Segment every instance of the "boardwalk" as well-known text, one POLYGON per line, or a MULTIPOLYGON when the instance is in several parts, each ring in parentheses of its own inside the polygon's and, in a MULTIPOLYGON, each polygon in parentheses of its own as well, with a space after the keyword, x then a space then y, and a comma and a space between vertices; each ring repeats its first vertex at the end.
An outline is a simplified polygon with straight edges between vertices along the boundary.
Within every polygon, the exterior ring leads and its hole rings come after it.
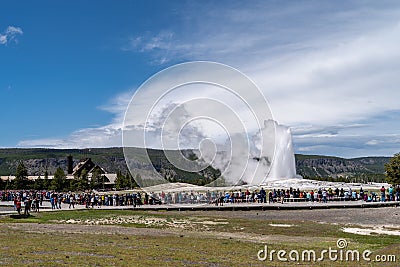
MULTIPOLYGON (((311 209, 330 209, 353 208, 374 208, 396 206, 400 206, 400 201, 380 202, 367 202, 359 200, 360 201, 335 201, 326 203, 312 202, 298 202, 272 203, 226 203, 222 206, 217 206, 213 204, 204 204, 200 205, 193 204, 171 205, 161 204, 163 205, 144 205, 135 207, 131 206, 96 206, 92 209, 113 210, 117 209, 120 210, 176 210, 180 211, 189 210, 229 210, 233 211, 238 210, 288 210, 311 209)), ((12 202, 2 201, 4 202, 0 202, 0 215, 16 214, 18 212, 14 211, 12 202)), ((81 205, 75 205, 75 208, 69 208, 69 204, 63 204, 61 210, 86 210, 85 206, 81 205)), ((58 211, 61 209, 52 210, 49 202, 45 201, 39 210, 48 212, 54 211, 58 211)))

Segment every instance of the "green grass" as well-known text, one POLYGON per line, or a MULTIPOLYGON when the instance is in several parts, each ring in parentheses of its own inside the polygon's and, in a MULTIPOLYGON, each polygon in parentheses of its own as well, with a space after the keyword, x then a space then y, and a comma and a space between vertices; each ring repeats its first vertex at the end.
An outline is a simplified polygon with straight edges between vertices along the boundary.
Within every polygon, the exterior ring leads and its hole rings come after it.
POLYGON ((67 265, 74 266, 178 266, 187 264, 191 266, 205 266, 217 261, 221 266, 239 266, 244 259, 249 263, 258 264, 255 252, 259 248, 255 244, 239 242, 230 240, 218 241, 211 239, 195 239, 183 236, 166 237, 162 236, 158 237, 114 235, 72 234, 53 233, 49 234, 33 233, 22 234, 13 230, 5 230, 0 235, 1 239, 19 240, 6 245, 2 241, 0 264, 14 266, 20 265, 27 266, 55 266, 55 264, 63 266, 67 265))
MULTIPOLYGON (((385 235, 371 236, 367 236, 345 233, 341 231, 341 225, 324 223, 318 223, 307 221, 294 221, 259 219, 249 219, 227 218, 222 212, 217 217, 213 216, 191 215, 161 211, 145 211, 123 210, 103 210, 89 209, 87 210, 59 211, 50 212, 32 213, 31 217, 24 219, 13 219, 9 216, 0 218, 0 223, 56 223, 59 221, 72 219, 81 221, 108 218, 136 216, 145 218, 150 217, 162 218, 169 222, 176 220, 185 220, 199 226, 193 230, 202 230, 203 226, 202 221, 224 222, 224 223, 213 225, 207 225, 210 231, 237 233, 246 233, 258 235, 278 235, 304 237, 318 237, 345 238, 349 236, 357 242, 374 245, 381 246, 398 243, 400 238, 396 236, 385 235), (289 224, 293 227, 271 227, 270 224, 289 224)), ((143 225, 135 223, 131 224, 127 223, 122 226, 142 227, 143 225)), ((154 225, 149 225, 148 228, 154 228, 154 225)))
MULTIPOLYGON (((340 230, 340 225, 307 221, 227 218, 223 212, 217 215, 203 214, 190 215, 178 212, 103 210, 85 210, 83 211, 69 211, 43 212, 26 219, 13 219, 6 217, 0 218, 0 265, 11 266, 21 265, 28 266, 66 266, 191 266, 309 266, 313 264, 290 262, 282 263, 278 261, 270 262, 260 262, 257 258, 257 253, 266 243, 271 249, 300 250, 312 249, 320 251, 329 247, 335 248, 337 238, 345 238, 349 243, 349 249, 372 250, 374 254, 395 254, 400 257, 399 237, 386 235, 366 236, 345 233, 340 230), (191 222, 195 227, 181 230, 176 228, 154 226, 134 223, 121 225, 122 227, 147 228, 157 228, 153 234, 137 232, 133 235, 128 233, 122 234, 109 228, 100 234, 95 231, 73 231, 57 230, 40 232, 30 229, 33 223, 49 227, 61 220, 92 220, 119 216, 140 216, 146 218, 162 218, 169 222, 176 220, 185 220, 191 222), (207 225, 207 231, 201 221, 224 221, 228 224, 207 225), (294 225, 291 227, 271 227, 269 223, 294 225), (255 237, 266 238, 259 240, 255 237)), ((324 261, 313 266, 359 266, 360 264, 324 261)), ((384 264, 372 263, 365 266, 397 266, 392 263, 384 264)), ((92 226, 81 226, 88 230, 92 226)))

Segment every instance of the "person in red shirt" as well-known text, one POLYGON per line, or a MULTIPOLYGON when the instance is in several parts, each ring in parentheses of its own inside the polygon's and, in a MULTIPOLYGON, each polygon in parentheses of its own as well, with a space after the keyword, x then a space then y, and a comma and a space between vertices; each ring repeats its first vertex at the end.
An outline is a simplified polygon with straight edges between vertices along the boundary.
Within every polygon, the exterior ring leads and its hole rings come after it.
POLYGON ((16 209, 19 215, 22 213, 20 213, 21 209, 21 201, 19 197, 16 202, 16 209))
POLYGON ((385 202, 385 193, 386 191, 384 186, 382 186, 381 190, 380 188, 381 194, 381 202, 385 202))

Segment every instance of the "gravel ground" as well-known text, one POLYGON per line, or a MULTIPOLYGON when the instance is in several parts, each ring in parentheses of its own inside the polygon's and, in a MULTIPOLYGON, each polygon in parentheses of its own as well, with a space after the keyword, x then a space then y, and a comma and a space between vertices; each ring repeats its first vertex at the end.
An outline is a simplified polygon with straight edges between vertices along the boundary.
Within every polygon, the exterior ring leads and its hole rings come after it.
MULTIPOLYGON (((231 218, 255 220, 261 223, 269 223, 272 221, 282 221, 295 224, 300 221, 324 223, 332 223, 379 227, 399 227, 398 222, 400 218, 400 208, 389 207, 391 208, 348 209, 306 210, 243 211, 167 211, 170 216, 176 215, 192 217, 197 216, 216 219, 221 218, 227 219, 231 218)), ((151 236, 173 236, 180 235, 191 236, 194 238, 216 238, 242 240, 251 240, 258 243, 263 242, 277 241, 283 238, 279 235, 265 235, 265 236, 248 233, 233 232, 203 231, 192 231, 188 229, 167 228, 165 229, 128 227, 113 225, 60 224, 19 223, 5 223, 0 225, 0 229, 4 227, 29 232, 33 232, 46 233, 51 232, 100 234, 105 235, 109 234, 151 236)), ((331 241, 334 239, 327 237, 302 237, 293 237, 293 241, 315 241, 316 238, 320 241, 331 241)), ((149 216, 159 213, 156 211, 148 211, 149 216)))
POLYGON ((400 216, 400 207, 388 207, 386 208, 362 208, 330 209, 308 210, 278 210, 256 211, 184 211, 178 212, 172 211, 169 213, 191 216, 195 215, 202 216, 207 216, 229 218, 251 219, 265 221, 263 220, 276 221, 282 220, 293 221, 309 221, 329 223, 349 224, 370 225, 381 225, 386 226, 395 225, 399 226, 400 216))
MULTIPOLYGON (((231 232, 222 232, 214 231, 210 232, 198 231, 192 231, 173 229, 139 228, 119 226, 93 225, 82 225, 60 224, 42 224, 32 223, 10 224, 9 223, 0 225, 0 229, 4 227, 20 231, 36 233, 55 233, 60 232, 66 234, 89 234, 112 235, 150 236, 156 237, 159 236, 187 236, 195 238, 216 238, 225 239, 246 240, 250 242, 260 243, 265 242, 271 242, 283 240, 286 237, 282 235, 262 235, 249 233, 231 232)), ((296 242, 315 241, 334 241, 336 238, 328 237, 316 237, 292 236, 291 240, 296 242)))
POLYGON ((11 205, 10 207, 4 206, 0 206, 0 211, 13 211, 14 209, 11 205))

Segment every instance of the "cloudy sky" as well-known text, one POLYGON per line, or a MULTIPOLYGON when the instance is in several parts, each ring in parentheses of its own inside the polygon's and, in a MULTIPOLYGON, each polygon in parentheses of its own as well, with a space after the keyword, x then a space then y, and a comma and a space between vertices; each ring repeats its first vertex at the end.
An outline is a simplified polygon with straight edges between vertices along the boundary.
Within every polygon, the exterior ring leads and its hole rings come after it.
POLYGON ((257 84, 269 102, 274 117, 279 123, 291 127, 296 153, 333 155, 347 157, 390 155, 400 151, 400 48, 400 2, 396 1, 70 1, 63 2, 57 1, 3 1, 0 5, 2 12, 0 19, 0 104, 1 110, 0 147, 96 147, 121 146, 121 128, 125 110, 136 89, 152 75, 174 64, 196 60, 208 60, 227 64, 243 72, 257 84))

